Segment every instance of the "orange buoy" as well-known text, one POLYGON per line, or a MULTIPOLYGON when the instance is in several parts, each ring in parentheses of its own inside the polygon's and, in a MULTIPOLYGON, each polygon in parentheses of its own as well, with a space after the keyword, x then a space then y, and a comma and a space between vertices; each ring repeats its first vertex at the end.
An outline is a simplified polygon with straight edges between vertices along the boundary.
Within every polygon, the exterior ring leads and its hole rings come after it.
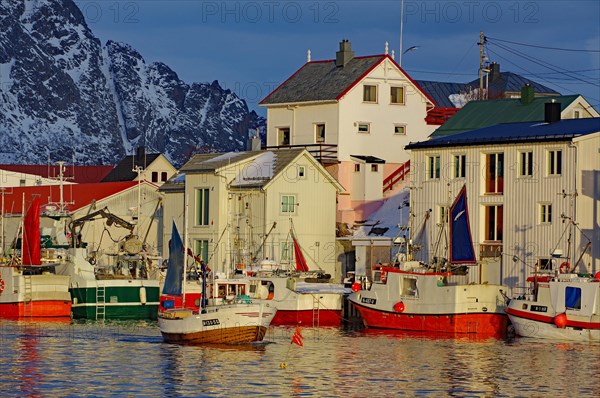
POLYGON ((358 282, 354 282, 352 285, 352 290, 353 292, 357 292, 361 290, 361 284, 358 282))
POLYGON ((567 322, 567 317, 565 313, 564 313, 557 315, 554 319, 554 324, 559 328, 563 328, 566 326, 567 322))
POLYGON ((403 302, 402 301, 397 303, 393 306, 394 311, 401 313, 405 310, 405 306, 403 302))

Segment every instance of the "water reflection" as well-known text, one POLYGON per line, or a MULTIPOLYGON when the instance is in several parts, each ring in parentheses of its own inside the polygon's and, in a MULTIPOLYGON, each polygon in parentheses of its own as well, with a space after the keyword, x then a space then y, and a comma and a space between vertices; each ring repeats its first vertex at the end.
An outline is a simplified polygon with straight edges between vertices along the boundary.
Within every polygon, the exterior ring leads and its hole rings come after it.
POLYGON ((2 394, 37 396, 96 396, 119 395, 150 396, 203 396, 212 397, 249 395, 293 397, 343 396, 348 397, 384 397, 398 394, 436 396, 593 396, 599 368, 600 345, 539 341, 532 339, 474 339, 469 336, 455 336, 363 329, 303 328, 304 347, 290 344, 294 328, 271 328, 263 344, 206 346, 183 346, 164 343, 154 322, 107 322, 37 323, 0 321, 0 336, 3 359, 0 363, 0 378, 3 382, 2 394))

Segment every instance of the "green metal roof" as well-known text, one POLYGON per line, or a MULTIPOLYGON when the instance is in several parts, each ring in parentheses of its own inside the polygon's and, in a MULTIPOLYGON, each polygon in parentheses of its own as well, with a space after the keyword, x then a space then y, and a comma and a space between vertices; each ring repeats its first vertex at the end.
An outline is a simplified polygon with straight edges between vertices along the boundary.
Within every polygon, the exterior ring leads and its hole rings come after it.
POLYGON ((543 121, 545 112, 545 103, 553 100, 561 104, 561 112, 580 96, 578 95, 570 95, 566 96, 558 96, 536 97, 529 103, 523 104, 520 98, 512 99, 486 100, 470 101, 446 122, 430 135, 436 137, 452 135, 503 123, 512 123, 536 121, 543 121))

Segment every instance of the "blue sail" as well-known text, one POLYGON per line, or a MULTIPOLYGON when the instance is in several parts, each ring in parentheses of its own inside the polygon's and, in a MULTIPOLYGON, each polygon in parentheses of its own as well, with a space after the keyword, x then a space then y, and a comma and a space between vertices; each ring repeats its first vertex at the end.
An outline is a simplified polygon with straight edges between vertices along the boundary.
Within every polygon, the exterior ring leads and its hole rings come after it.
POLYGON ((182 240, 179 234, 174 221, 173 220, 172 235, 171 239, 169 242, 169 253, 168 266, 163 289, 162 294, 181 296, 182 294, 182 289, 184 266, 184 249, 182 240))
POLYGON ((455 200, 450 210, 450 224, 449 233, 450 245, 449 260, 451 264, 462 264, 475 263, 476 261, 470 228, 466 191, 466 186, 463 187, 455 200))

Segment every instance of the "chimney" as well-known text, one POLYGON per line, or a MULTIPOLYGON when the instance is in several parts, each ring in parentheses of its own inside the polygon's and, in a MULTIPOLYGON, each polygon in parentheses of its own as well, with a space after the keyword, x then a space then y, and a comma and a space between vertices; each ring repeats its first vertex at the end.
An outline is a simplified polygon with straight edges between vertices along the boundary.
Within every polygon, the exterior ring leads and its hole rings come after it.
POLYGON ((141 166, 143 167, 147 166, 145 165, 146 155, 145 150, 145 146, 142 145, 137 147, 136 158, 136 164, 141 166))
POLYGON ((520 99, 522 104, 528 104, 532 102, 535 96, 535 93, 534 88, 531 84, 527 83, 521 89, 521 99, 520 99))
POLYGON ((491 70, 489 78, 491 82, 492 81, 493 81, 499 78, 500 78, 500 66, 498 63, 494 62, 490 65, 490 70, 491 70))
POLYGON ((556 102, 554 99, 549 102, 545 103, 545 117, 544 121, 547 123, 553 123, 561 121, 561 103, 556 102))
POLYGON ((260 151, 262 148, 262 143, 259 134, 259 130, 257 127, 255 134, 251 137, 250 138, 247 143, 246 148, 247 151, 260 151))
POLYGON ((351 44, 346 38, 340 42, 340 50, 336 54, 336 67, 343 67, 353 58, 355 54, 351 49, 351 44))

